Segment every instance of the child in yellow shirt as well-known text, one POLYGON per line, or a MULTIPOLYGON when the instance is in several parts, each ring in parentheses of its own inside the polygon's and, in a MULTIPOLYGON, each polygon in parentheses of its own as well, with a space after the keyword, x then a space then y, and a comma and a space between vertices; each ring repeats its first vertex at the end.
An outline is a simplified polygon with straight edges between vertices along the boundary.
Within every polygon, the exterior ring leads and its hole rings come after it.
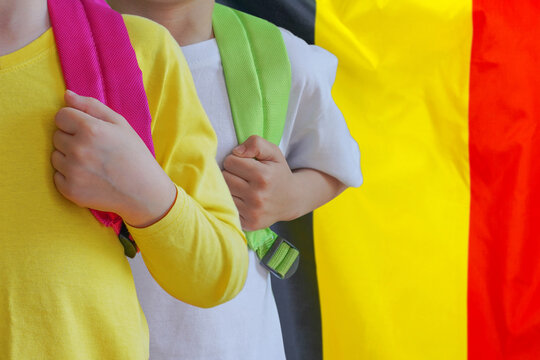
POLYGON ((140 140, 123 118, 99 102, 65 91, 64 80, 50 24, 45 0, 0 1, 0 151, 3 155, 0 176, 2 199, 0 203, 2 234, 0 241, 0 359, 148 359, 148 334, 146 322, 138 303, 130 269, 121 245, 113 232, 99 224, 86 207, 119 213, 127 224, 151 273, 159 284, 173 296, 194 305, 208 307, 227 301, 240 291, 246 274, 247 254, 236 210, 215 161, 216 138, 199 102, 186 64, 175 42, 164 28, 140 17, 125 16, 124 20, 141 69, 151 115, 156 161, 151 157, 140 140))

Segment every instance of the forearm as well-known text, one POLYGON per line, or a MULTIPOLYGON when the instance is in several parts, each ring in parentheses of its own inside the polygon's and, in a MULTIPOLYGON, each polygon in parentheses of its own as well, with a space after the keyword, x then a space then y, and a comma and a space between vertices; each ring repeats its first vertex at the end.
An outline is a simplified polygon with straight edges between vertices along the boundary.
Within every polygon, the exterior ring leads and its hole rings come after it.
POLYGON ((212 307, 231 299, 241 290, 246 276, 247 262, 247 250, 243 236, 235 225, 219 218, 202 207, 179 187, 177 200, 167 215, 155 224, 145 228, 128 227, 140 249, 145 263, 155 280, 172 296, 185 302, 200 307, 212 307))
POLYGON ((319 171, 306 168, 293 170, 293 184, 291 194, 291 200, 287 205, 288 210, 284 209, 284 217, 279 221, 292 220, 304 215, 312 211, 330 201, 345 190, 347 186, 335 178, 319 171))

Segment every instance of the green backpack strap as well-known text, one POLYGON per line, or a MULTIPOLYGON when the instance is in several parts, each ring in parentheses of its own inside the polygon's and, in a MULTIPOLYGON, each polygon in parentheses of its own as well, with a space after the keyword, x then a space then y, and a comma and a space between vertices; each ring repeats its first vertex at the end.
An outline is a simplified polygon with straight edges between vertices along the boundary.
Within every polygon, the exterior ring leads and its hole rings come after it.
MULTIPOLYGON (((237 140, 241 145, 250 135, 258 135, 276 145, 280 143, 286 118, 291 84, 291 67, 281 32, 276 26, 264 20, 216 3, 213 15, 213 28, 221 57, 237 140)), ((249 247, 257 253, 262 265, 279 278, 288 278, 297 270, 299 259, 299 251, 290 243, 267 228, 245 233, 249 247)))

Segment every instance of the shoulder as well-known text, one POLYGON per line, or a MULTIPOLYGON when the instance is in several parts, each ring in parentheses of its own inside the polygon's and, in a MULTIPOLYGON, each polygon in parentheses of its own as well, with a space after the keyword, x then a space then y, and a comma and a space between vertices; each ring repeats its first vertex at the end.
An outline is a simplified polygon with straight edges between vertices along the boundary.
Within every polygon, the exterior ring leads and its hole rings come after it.
POLYGON ((163 66, 167 63, 172 62, 176 62, 183 59, 180 48, 167 29, 161 25, 148 19, 139 16, 131 15, 122 15, 130 38, 131 43, 135 51, 139 65, 143 71, 153 68, 163 66))
POLYGON ((291 65, 292 82, 293 86, 332 86, 334 82, 336 74, 338 62, 337 58, 331 53, 324 49, 318 46, 308 44, 302 39, 294 35, 287 30, 280 28, 287 51, 291 65))
POLYGON ((142 72, 146 91, 149 96, 156 91, 161 91, 164 83, 178 82, 182 85, 191 78, 189 68, 183 55, 180 47, 166 28, 159 24, 142 17, 131 15, 123 15, 124 20, 129 34, 130 40, 136 55, 139 66, 142 72))
MULTIPOLYGON (((192 104, 197 102, 197 97, 190 71, 180 47, 166 28, 150 20, 141 17, 130 15, 123 16, 142 76, 150 111, 154 124, 163 122, 160 118, 172 119, 180 112, 186 112, 192 110, 198 117, 199 106, 181 106, 185 104, 192 104)), ((189 119, 185 115, 182 119, 189 119)), ((171 123, 168 119, 165 123, 171 123)))
POLYGON ((136 50, 144 47, 148 47, 152 49, 156 49, 163 44, 168 42, 168 37, 170 36, 167 29, 161 25, 151 20, 135 15, 122 15, 125 24, 129 34, 129 36, 133 46, 136 50))

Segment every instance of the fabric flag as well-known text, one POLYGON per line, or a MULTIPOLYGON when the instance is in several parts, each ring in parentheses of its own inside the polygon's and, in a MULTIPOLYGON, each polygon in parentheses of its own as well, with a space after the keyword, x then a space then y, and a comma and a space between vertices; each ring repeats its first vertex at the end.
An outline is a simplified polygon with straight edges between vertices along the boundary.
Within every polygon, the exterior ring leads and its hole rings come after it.
MULTIPOLYGON (((350 189, 313 215, 314 247, 322 320, 323 355, 325 359, 359 359, 540 360, 540 166, 536 163, 540 156, 540 40, 540 2, 533 0, 514 1, 492 0, 315 0, 233 1, 236 6, 275 22, 337 55, 340 63, 333 95, 347 119, 350 130, 361 146, 365 184, 359 189, 350 189)), ((288 359, 312 359, 297 355, 289 340, 288 359)), ((287 331, 303 336, 296 328, 287 331)))

